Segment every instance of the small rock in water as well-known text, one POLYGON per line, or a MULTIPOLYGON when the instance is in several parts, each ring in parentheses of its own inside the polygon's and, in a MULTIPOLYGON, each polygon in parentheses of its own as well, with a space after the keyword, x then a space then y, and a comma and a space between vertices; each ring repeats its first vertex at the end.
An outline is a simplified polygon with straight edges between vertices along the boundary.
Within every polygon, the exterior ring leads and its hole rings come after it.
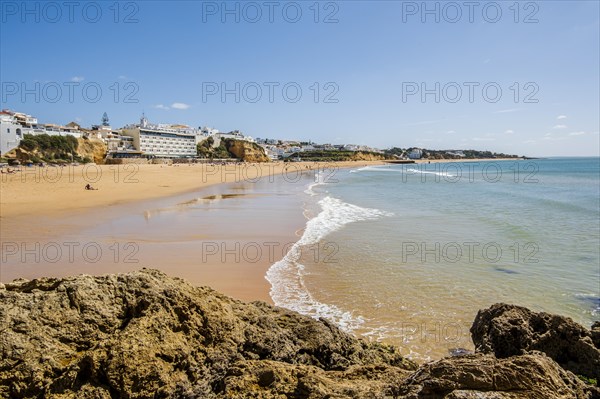
POLYGON ((449 352, 450 356, 461 356, 473 354, 474 352, 470 350, 463 348, 451 348, 453 349, 449 349, 449 352))
POLYGON ((498 267, 493 268, 497 271, 507 274, 520 274, 516 271, 512 270, 506 268, 498 267))

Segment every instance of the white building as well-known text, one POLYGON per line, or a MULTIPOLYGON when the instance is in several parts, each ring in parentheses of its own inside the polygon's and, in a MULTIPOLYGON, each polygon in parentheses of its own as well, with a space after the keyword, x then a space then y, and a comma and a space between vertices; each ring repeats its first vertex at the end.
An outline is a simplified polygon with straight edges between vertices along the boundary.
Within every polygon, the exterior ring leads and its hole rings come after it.
POLYGON ((408 155, 410 159, 421 159, 422 157, 422 150, 417 148, 418 149, 413 149, 408 155))
POLYGON ((29 133, 36 135, 41 134, 46 134, 52 136, 65 136, 69 135, 73 136, 77 138, 82 138, 82 132, 78 128, 62 126, 54 124, 45 124, 43 129, 32 129, 29 133))
POLYGON ((124 128, 122 132, 122 136, 128 136, 133 138, 133 147, 137 150, 147 155, 164 158, 176 158, 197 156, 196 142, 197 130, 186 127, 167 125, 154 125, 149 123, 143 115, 139 125, 130 125, 124 128))
POLYGON ((17 119, 10 113, 6 111, 2 111, 0 114, 0 155, 2 155, 18 146, 25 133, 23 126, 17 122, 17 119))
MULTIPOLYGON (((25 127, 31 127, 29 128, 36 126, 38 123, 38 119, 30 115, 18 112, 13 112, 15 113, 12 113, 18 123, 25 127)), ((5 110, 6 111, 10 113, 12 112, 5 110)))
POLYGON ((103 140, 107 146, 108 153, 123 152, 138 152, 135 146, 133 137, 129 136, 125 136, 116 131, 102 131, 101 135, 103 140))
POLYGON ((446 154, 452 156, 461 157, 459 158, 463 158, 465 157, 465 153, 464 155, 463 151, 457 150, 459 151, 447 151, 446 154))

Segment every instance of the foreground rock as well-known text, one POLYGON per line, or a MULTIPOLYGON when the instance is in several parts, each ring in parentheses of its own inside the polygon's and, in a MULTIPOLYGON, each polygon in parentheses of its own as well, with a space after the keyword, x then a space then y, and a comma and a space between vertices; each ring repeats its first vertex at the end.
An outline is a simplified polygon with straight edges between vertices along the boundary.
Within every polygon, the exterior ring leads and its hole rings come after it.
POLYGON ((574 374, 565 371, 549 358, 539 353, 500 359, 488 355, 470 355, 445 359, 422 366, 404 385, 400 393, 407 399, 435 398, 458 399, 528 399, 579 398, 598 398, 598 392, 592 387, 585 386, 574 374))
POLYGON ((245 304, 221 295, 208 288, 196 288, 178 279, 172 279, 157 271, 144 270, 136 273, 98 277, 84 276, 62 279, 45 279, 9 283, 0 293, 0 397, 21 398, 50 397, 78 392, 77 397, 209 397, 225 396, 250 397, 263 391, 303 397, 325 393, 370 397, 382 396, 417 367, 391 347, 358 341, 330 324, 261 303, 245 304), (339 381, 353 374, 346 384, 339 381))
POLYGON ((586 377, 600 380, 600 343, 598 337, 599 322, 595 325, 592 331, 586 329, 569 318, 545 313, 536 313, 522 307, 504 304, 497 304, 487 309, 479 311, 471 329, 473 341, 478 352, 494 354, 497 358, 502 358, 524 354, 534 351, 543 352, 557 362, 565 369, 586 377))
POLYGON ((144 270, 134 273, 99 277, 83 276, 60 279, 21 280, 0 287, 0 398, 316 398, 558 398, 596 398, 597 392, 544 354, 534 353, 503 359, 481 354, 445 359, 419 367, 405 359, 392 347, 360 341, 342 332, 333 325, 261 303, 246 304, 221 295, 209 288, 198 288, 154 270, 144 270))

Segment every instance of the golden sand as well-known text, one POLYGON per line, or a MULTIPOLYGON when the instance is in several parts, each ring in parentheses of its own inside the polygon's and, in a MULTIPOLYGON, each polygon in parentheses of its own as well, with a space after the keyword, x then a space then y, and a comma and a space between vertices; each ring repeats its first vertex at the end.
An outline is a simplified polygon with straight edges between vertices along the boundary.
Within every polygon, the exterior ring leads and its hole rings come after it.
POLYGON ((50 216, 57 213, 112 205, 139 200, 163 197, 182 193, 215 184, 240 181, 253 181, 258 177, 265 177, 284 173, 292 178, 295 174, 305 170, 327 167, 340 168, 380 164, 383 162, 361 162, 337 162, 333 164, 308 162, 219 165, 200 164, 167 166, 168 165, 87 165, 60 167, 22 167, 20 171, 13 174, 1 174, 0 179, 0 217, 4 219, 10 217, 27 215, 31 216, 38 215, 50 216), (83 188, 89 183, 98 191, 88 191, 83 188))
MULTIPOLYGON (((262 258, 255 262, 222 262, 216 255, 203 262, 196 261, 200 253, 195 247, 183 246, 177 251, 169 241, 169 237, 158 238, 154 245, 139 241, 138 263, 113 262, 105 254, 113 254, 105 237, 96 237, 93 228, 108 219, 145 209, 144 201, 165 199, 213 187, 214 196, 233 201, 223 183, 250 182, 281 174, 293 181, 298 174, 320 169, 358 167, 381 164, 381 162, 339 162, 334 164, 301 162, 289 163, 214 165, 202 164, 172 166, 162 165, 84 165, 63 167, 24 167, 15 173, 0 175, 0 232, 3 250, 14 250, 13 245, 33 245, 67 241, 74 238, 84 243, 98 240, 105 251, 104 259, 96 263, 82 261, 50 263, 21 262, 17 255, 8 256, 9 261, 0 266, 0 281, 6 282, 18 277, 33 278, 44 276, 58 277, 82 273, 99 274, 131 271, 146 267, 158 268, 174 276, 186 278, 194 284, 210 286, 228 295, 244 300, 261 300, 270 301, 269 292, 270 287, 264 276, 273 259, 262 258), (85 190, 87 183, 97 190, 85 190), (175 250, 175 256, 169 256, 175 250)), ((203 237, 194 237, 191 231, 183 238, 183 242, 195 241, 199 244, 207 240, 239 242, 243 245, 250 240, 261 242, 279 241, 282 247, 295 241, 305 222, 300 209, 290 210, 284 220, 273 222, 268 228, 246 214, 244 227, 238 226, 240 214, 224 213, 215 221, 211 230, 203 232, 203 237)), ((122 244, 131 238, 121 237, 122 244)), ((280 252, 276 262, 284 255, 280 252)), ((132 240, 138 239, 132 234, 132 240)))

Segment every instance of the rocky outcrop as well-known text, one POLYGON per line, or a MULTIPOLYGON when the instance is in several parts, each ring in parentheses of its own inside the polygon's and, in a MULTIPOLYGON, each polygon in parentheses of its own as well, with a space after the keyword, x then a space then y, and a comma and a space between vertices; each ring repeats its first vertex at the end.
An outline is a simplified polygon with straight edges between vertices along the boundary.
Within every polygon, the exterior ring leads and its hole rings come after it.
POLYGON ((384 154, 382 154, 371 152, 356 151, 350 158, 350 160, 355 161, 376 161, 390 159, 384 154))
POLYGON ((482 399, 513 398, 563 398, 600 399, 600 391, 584 383, 543 353, 535 352, 499 359, 493 355, 477 354, 449 358, 419 366, 404 358, 394 347, 357 340, 323 319, 317 320, 259 302, 247 304, 226 297, 208 288, 193 287, 182 280, 169 277, 158 271, 144 269, 138 272, 97 277, 81 276, 58 279, 18 280, 0 286, 0 398, 270 398, 284 399, 399 398, 482 399))
POLYGON ((553 359, 565 369, 586 377, 600 380, 600 347, 598 338, 600 327, 600 323, 596 323, 593 330, 591 331, 576 323, 572 319, 542 312, 538 313, 533 312, 526 308, 507 304, 497 304, 487 309, 479 311, 471 329, 472 338, 477 352, 494 354, 497 358, 504 358, 528 353, 532 351, 540 351, 553 359))
POLYGON ((102 140, 98 139, 85 139, 79 138, 78 143, 77 153, 81 159, 87 158, 93 162, 99 164, 103 164, 107 153, 107 146, 102 140))
POLYGON ((5 154, 6 158, 15 159, 24 164, 33 161, 58 161, 62 159, 64 161, 70 161, 74 159, 70 155, 79 156, 79 160, 83 160, 99 164, 103 164, 108 150, 106 145, 101 139, 76 138, 71 138, 77 141, 76 149, 73 154, 69 151, 55 147, 50 146, 46 148, 35 147, 35 148, 21 146, 14 149, 5 154))
POLYGON ((291 397, 321 397, 321 393, 344 395, 348 391, 355 397, 380 397, 417 367, 389 346, 364 343, 342 332, 333 325, 262 303, 245 304, 221 295, 208 288, 197 288, 153 270, 143 270, 135 273, 99 277, 83 276, 61 279, 43 279, 10 283, 0 290, 0 398, 74 397, 112 397, 143 398, 166 397, 276 397, 281 394, 291 397))
POLYGON ((245 162, 270 162, 270 158, 266 155, 265 151, 262 147, 255 143, 250 142, 241 140, 229 139, 224 140, 227 151, 235 157, 245 162))
POLYGON ((377 161, 389 159, 394 159, 393 156, 379 153, 364 151, 336 150, 311 150, 293 154, 289 157, 293 159, 298 157, 304 161, 323 162, 354 161, 377 161))
POLYGON ((597 391, 592 387, 584 385, 574 374, 565 371, 551 359, 540 353, 500 359, 490 355, 469 355, 444 359, 423 366, 405 382, 399 393, 402 398, 411 399, 441 398, 448 399, 532 399, 595 398, 597 391))

